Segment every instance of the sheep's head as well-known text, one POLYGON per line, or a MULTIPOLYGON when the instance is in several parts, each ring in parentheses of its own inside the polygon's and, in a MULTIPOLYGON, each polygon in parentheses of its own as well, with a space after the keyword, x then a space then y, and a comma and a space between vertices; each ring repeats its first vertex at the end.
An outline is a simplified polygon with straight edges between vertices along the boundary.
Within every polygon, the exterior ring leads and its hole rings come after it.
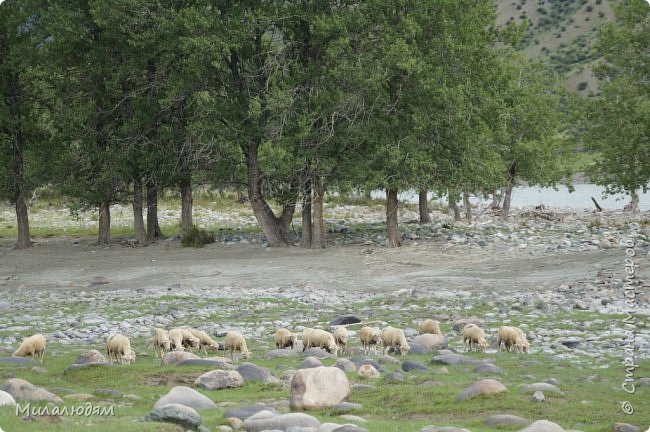
POLYGON ((188 338, 188 340, 190 344, 193 348, 198 348, 200 344, 200 339, 197 338, 193 336, 192 336, 188 338))
POLYGON ((485 338, 481 336, 478 340, 478 344, 482 352, 485 352, 487 348, 487 342, 485 338))
POLYGON ((249 358, 250 354, 251 353, 247 350, 242 350, 241 354, 241 358, 244 360, 247 360, 249 358))
POLYGON ((169 339, 162 339, 160 342, 165 351, 170 351, 171 345, 171 343, 169 339))
POLYGON ((409 350, 410 352, 410 346, 407 342, 403 342, 400 346, 400 351, 402 355, 404 355, 408 353, 409 350))
POLYGON ((290 340, 292 346, 296 345, 298 340, 298 334, 296 333, 291 333, 290 340))
POLYGON ((132 350, 130 350, 130 351, 124 354, 124 360, 128 362, 129 363, 135 362, 136 356, 135 352, 132 350))
POLYGON ((516 350, 520 352, 528 353, 529 345, 528 341, 524 339, 520 338, 518 338, 514 345, 516 350))
POLYGON ((339 348, 337 344, 335 342, 331 341, 328 345, 327 349, 325 350, 328 351, 330 353, 337 353, 339 348))

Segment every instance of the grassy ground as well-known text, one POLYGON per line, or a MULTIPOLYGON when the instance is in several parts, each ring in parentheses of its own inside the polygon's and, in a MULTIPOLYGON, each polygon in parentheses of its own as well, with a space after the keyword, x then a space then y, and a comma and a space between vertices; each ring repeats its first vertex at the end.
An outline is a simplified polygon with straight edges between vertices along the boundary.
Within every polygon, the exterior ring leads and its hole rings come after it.
MULTIPOLYGON (((606 355, 596 358, 578 356, 571 360, 550 359, 551 354, 541 353, 533 340, 531 354, 521 355, 510 353, 468 354, 477 359, 491 358, 503 371, 502 375, 491 376, 474 372, 474 365, 445 366, 431 363, 432 354, 410 354, 403 358, 429 365, 430 371, 404 373, 404 383, 383 379, 390 372, 399 371, 399 365, 383 365, 382 378, 368 382, 349 372, 350 383, 371 383, 376 387, 369 391, 353 391, 349 400, 363 405, 363 410, 353 413, 369 420, 365 427, 370 431, 416 431, 428 424, 465 427, 475 432, 500 430, 511 431, 521 429, 517 427, 488 428, 483 421, 493 414, 514 414, 530 420, 546 419, 556 422, 566 428, 592 432, 609 431, 615 421, 624 421, 642 426, 650 425, 650 388, 638 386, 635 394, 628 395, 620 388, 626 372, 619 358, 606 355), (496 378, 509 388, 506 394, 459 402, 455 399, 461 390, 481 378, 496 378), (519 385, 546 381, 555 378, 564 394, 545 393, 545 403, 533 403, 530 394, 519 392, 519 385), (629 400, 636 410, 632 416, 622 415, 620 407, 622 400, 629 400)), ((102 350, 101 346, 65 346, 54 343, 49 345, 43 371, 32 370, 32 366, 19 367, 0 364, 0 382, 7 378, 18 377, 51 390, 63 397, 65 406, 74 407, 90 402, 96 406, 114 406, 115 417, 78 417, 42 418, 28 424, 16 416, 14 408, 0 407, 0 426, 6 431, 103 431, 173 431, 181 429, 171 425, 141 423, 156 401, 175 385, 193 386, 194 379, 210 369, 199 367, 160 367, 145 339, 134 339, 133 344, 138 354, 136 364, 79 370, 69 373, 64 371, 82 351, 93 348, 102 350), (109 397, 98 394, 97 389, 117 389, 123 396, 109 397), (62 388, 74 393, 89 394, 89 399, 72 399, 62 388)), ((209 320, 216 322, 230 322, 245 319, 246 313, 257 322, 272 322, 291 312, 297 317, 309 317, 309 322, 296 318, 294 325, 326 322, 329 317, 349 311, 325 308, 308 315, 305 304, 282 302, 272 298, 261 298, 240 304, 224 302, 220 312, 209 320)), ((220 408, 202 412, 203 424, 212 429, 225 423, 222 413, 230 407, 265 402, 287 409, 289 389, 281 386, 247 383, 243 388, 212 391, 198 390, 214 401, 220 408)), ((348 307, 354 310, 374 309, 376 320, 385 320, 402 327, 413 326, 411 317, 444 314, 428 299, 379 297, 348 307)), ((532 314, 532 305, 521 312, 519 324, 529 328, 560 328, 585 327, 596 333, 604 331, 612 320, 621 321, 619 316, 605 316, 586 311, 555 311, 542 316, 532 314)), ((297 368, 302 360, 301 356, 279 359, 264 359, 264 353, 273 347, 272 337, 268 335, 260 340, 248 341, 252 352, 251 362, 268 368, 278 378, 285 370, 297 368)), ((181 309, 192 307, 199 311, 204 304, 185 296, 170 295, 154 299, 158 307, 172 304, 181 309)), ((346 423, 337 413, 327 410, 311 413, 324 422, 346 423)), ((650 362, 640 359, 634 374, 637 378, 648 376, 650 362)), ((469 315, 483 316, 493 309, 479 304, 465 311, 469 315)), ((461 351, 462 343, 458 336, 451 336, 450 346, 461 351)), ((445 334, 454 335, 450 322, 443 322, 441 326, 445 334)), ((144 300, 140 306, 147 311, 154 303, 144 300)), ((334 360, 324 360, 324 365, 332 365, 334 360)), ((359 345, 353 337, 352 347, 359 345)))

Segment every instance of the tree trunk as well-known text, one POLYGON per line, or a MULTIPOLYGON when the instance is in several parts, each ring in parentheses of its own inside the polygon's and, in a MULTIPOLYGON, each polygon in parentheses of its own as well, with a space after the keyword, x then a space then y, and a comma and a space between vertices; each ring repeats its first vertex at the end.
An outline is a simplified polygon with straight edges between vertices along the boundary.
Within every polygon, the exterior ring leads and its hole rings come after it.
POLYGON ((427 190, 423 189, 419 191, 419 211, 420 223, 427 224, 432 222, 429 211, 427 195, 427 190))
POLYGON ((470 196, 468 192, 463 192, 463 203, 465 210, 466 219, 468 223, 471 223, 472 219, 472 211, 471 207, 470 200, 469 201, 470 196))
POLYGON ((133 201, 132 205, 133 209, 134 225, 135 236, 138 244, 142 246, 146 245, 146 234, 143 216, 143 200, 142 181, 140 177, 135 177, 133 183, 133 201))
POLYGON ((624 206, 624 211, 627 212, 638 213, 639 211, 639 197, 635 190, 631 194, 631 199, 629 203, 624 206))
POLYGON ((387 236, 387 246, 392 248, 393 247, 401 247, 401 241, 398 223, 398 201, 397 190, 388 188, 386 192, 387 197, 386 210, 387 236))
POLYGON ((302 231, 301 246, 304 248, 311 248, 312 244, 312 206, 311 202, 312 198, 312 194, 311 181, 308 174, 303 181, 302 206, 301 212, 302 216, 302 231))
POLYGON ((147 199, 147 242, 153 242, 163 237, 159 224, 157 214, 158 192, 158 186, 152 181, 148 181, 146 185, 147 193, 146 191, 147 199))
POLYGON ((260 227, 265 235, 269 246, 274 247, 289 246, 291 243, 289 232, 289 225, 292 219, 292 209, 295 210, 295 202, 285 205, 281 217, 276 217, 272 210, 262 195, 260 186, 262 180, 262 176, 258 166, 258 143, 251 143, 246 150, 246 154, 248 174, 248 194, 252 209, 260 227))
POLYGON ((15 133, 13 145, 13 163, 14 199, 17 222, 17 240, 15 244, 15 249, 25 249, 32 246, 30 235, 28 210, 25 199, 24 165, 22 132, 20 126, 15 133))
POLYGON ((98 244, 110 244, 111 241, 110 236, 110 226, 111 222, 110 217, 110 202, 104 200, 99 207, 98 230, 98 244))
POLYGON ((453 211, 454 216, 454 220, 457 221, 461 220, 460 210, 457 204, 457 200, 458 198, 455 189, 449 188, 448 191, 448 207, 450 211, 453 211))
POLYGON ((503 204, 502 208, 502 212, 501 216, 503 220, 507 220, 509 216, 510 207, 511 203, 511 199, 513 187, 513 184, 509 181, 507 185, 506 185, 503 204))
POLYGON ((503 220, 508 220, 511 202, 512 191, 514 186, 516 173, 516 161, 513 160, 511 164, 508 169, 508 178, 505 190, 504 199, 501 216, 503 220))
POLYGON ((490 210, 498 210, 500 207, 501 195, 503 194, 499 193, 495 188, 492 192, 493 199, 489 207, 490 210))
POLYGON ((313 203, 312 248, 326 248, 326 242, 323 206, 324 191, 323 180, 321 175, 316 174, 314 177, 313 188, 314 196, 313 203))
POLYGON ((193 214, 192 216, 193 204, 192 190, 191 175, 183 175, 183 176, 180 182, 181 198, 181 234, 186 236, 193 224, 193 214))
POLYGON ((20 108, 22 95, 20 81, 17 74, 10 77, 10 93, 8 99, 9 103, 10 113, 18 121, 13 130, 13 148, 12 169, 14 200, 17 223, 17 240, 15 244, 15 249, 25 249, 32 246, 30 235, 28 210, 26 203, 25 176, 24 143, 23 139, 20 108))

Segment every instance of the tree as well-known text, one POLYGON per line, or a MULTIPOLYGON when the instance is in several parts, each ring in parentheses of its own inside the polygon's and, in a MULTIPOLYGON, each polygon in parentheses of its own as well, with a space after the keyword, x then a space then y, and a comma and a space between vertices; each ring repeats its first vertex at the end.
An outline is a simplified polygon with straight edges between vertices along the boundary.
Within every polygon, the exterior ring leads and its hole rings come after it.
POLYGON ((17 239, 15 247, 19 249, 32 247, 30 234, 27 201, 28 194, 38 183, 38 170, 37 155, 47 155, 46 149, 40 144, 46 141, 47 114, 41 110, 42 99, 38 96, 47 91, 41 83, 42 72, 37 66, 36 58, 39 47, 43 40, 35 28, 37 18, 34 13, 30 2, 9 0, 0 6, 0 198, 7 198, 15 207, 17 223, 17 239))
POLYGON ((650 178, 650 72, 650 65, 647 60, 647 49, 650 44, 650 9, 643 0, 627 0, 621 2, 615 9, 617 21, 604 26, 600 31, 598 49, 603 54, 604 62, 596 71, 601 94, 593 99, 587 116, 583 124, 586 131, 585 137, 591 148, 596 151, 596 160, 590 172, 590 176, 596 183, 606 186, 606 192, 610 194, 624 192, 632 196, 631 209, 638 209, 638 190, 647 191, 650 178))

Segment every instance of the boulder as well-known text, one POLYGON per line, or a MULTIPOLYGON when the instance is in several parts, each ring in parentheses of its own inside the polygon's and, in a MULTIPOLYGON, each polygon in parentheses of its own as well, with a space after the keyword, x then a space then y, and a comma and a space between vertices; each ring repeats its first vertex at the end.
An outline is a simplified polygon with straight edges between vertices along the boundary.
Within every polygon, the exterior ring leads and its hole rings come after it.
POLYGON ((214 390, 226 388, 234 388, 244 386, 244 380, 239 372, 230 370, 213 370, 198 377, 195 381, 195 386, 208 390, 214 390))
POLYGON ((161 361, 161 366, 174 365, 184 360, 191 359, 199 359, 199 357, 194 354, 190 352, 184 351, 174 351, 165 353, 161 361))
POLYGON ((492 379, 483 379, 472 384, 463 390, 458 396, 458 400, 461 401, 465 400, 484 394, 496 394, 500 393, 507 392, 507 388, 503 384, 496 380, 492 379))
POLYGON ((16 402, 12 395, 4 391, 0 390, 0 406, 15 406, 16 402))
POLYGON ((0 387, 0 390, 7 392, 16 400, 39 401, 44 401, 58 403, 63 403, 62 399, 56 395, 42 388, 35 386, 27 381, 19 378, 12 378, 5 381, 5 384, 0 387))
POLYGON ((352 324, 360 323, 361 319, 353 315, 346 315, 335 318, 335 319, 330 321, 329 325, 332 326, 336 326, 352 324))
POLYGON ((484 363, 479 365, 473 370, 477 373, 484 374, 501 374, 503 373, 503 369, 493 364, 489 363, 484 363))
POLYGON ((248 418, 261 411, 269 411, 275 414, 280 414, 273 407, 268 405, 262 404, 256 404, 258 405, 247 406, 235 408, 229 410, 224 413, 223 418, 237 418, 241 420, 245 420, 248 418))
POLYGON ((280 383, 279 379, 273 376, 268 369, 256 365, 252 363, 244 363, 237 368, 237 370, 243 378, 244 382, 255 381, 260 381, 264 383, 280 383))
POLYGON ((78 365, 80 364, 103 363, 108 363, 105 357, 102 353, 97 350, 91 350, 83 353, 78 356, 74 363, 78 365))
POLYGON ((296 372, 291 383, 290 398, 290 406, 292 410, 309 409, 320 409, 330 407, 345 400, 350 395, 350 385, 346 374, 341 370, 335 367, 326 367, 325 366, 307 369, 302 369, 296 372))
POLYGON ((339 358, 335 363, 333 366, 338 368, 344 371, 345 372, 352 372, 356 370, 356 367, 354 363, 350 360, 346 358, 339 358))
POLYGON ((369 364, 363 364, 358 368, 357 372, 360 377, 368 379, 374 379, 379 378, 380 375, 376 368, 369 364))
POLYGON ((298 368, 302 369, 313 368, 323 366, 323 363, 317 358, 312 356, 308 356, 310 357, 305 358, 298 368))
POLYGON ((455 365, 464 364, 477 365, 485 362, 466 356, 459 354, 453 353, 448 354, 441 354, 433 357, 431 362, 437 364, 442 364, 455 365))
POLYGON ((429 371, 430 369, 426 366, 418 362, 411 360, 407 360, 402 363, 401 368, 402 370, 406 372, 417 371, 429 371))
POLYGON ((436 334, 422 334, 417 336, 413 339, 413 343, 417 344, 424 347, 430 351, 439 349, 443 349, 447 347, 447 339, 444 335, 436 334))
POLYGON ((288 428, 294 426, 305 428, 318 428, 321 422, 314 417, 303 413, 291 413, 279 415, 273 412, 264 410, 257 413, 246 419, 243 424, 243 428, 248 432, 257 432, 267 430, 279 430, 284 431, 288 428))
POLYGON ((226 359, 219 357, 215 358, 190 358, 178 361, 175 365, 178 366, 205 366, 212 369, 233 370, 237 368, 230 363, 230 359, 226 359))
POLYGON ((527 425, 531 422, 523 418, 515 415, 505 414, 501 414, 497 415, 493 415, 489 417, 485 420, 485 425, 493 427, 502 425, 506 426, 515 425, 527 425))
POLYGON ((534 422, 527 427, 519 431, 521 432, 566 432, 563 428, 556 423, 545 420, 539 420, 534 422))
POLYGON ((612 431, 615 432, 639 432, 640 428, 631 424, 623 423, 615 423, 612 427, 612 431))
POLYGON ((560 394, 564 394, 559 388, 552 384, 546 383, 534 383, 532 384, 525 384, 520 386, 519 389, 521 392, 528 393, 533 393, 537 391, 555 393, 560 394))
POLYGON ((152 421, 167 422, 177 424, 185 428, 196 429, 201 424, 202 418, 194 409, 184 405, 178 404, 169 404, 156 408, 155 408, 147 418, 148 420, 152 421))
POLYGON ((180 404, 195 409, 195 410, 216 408, 216 404, 210 399, 204 395, 193 389, 185 386, 175 386, 167 394, 163 396, 154 404, 153 408, 154 410, 168 404, 180 404))

